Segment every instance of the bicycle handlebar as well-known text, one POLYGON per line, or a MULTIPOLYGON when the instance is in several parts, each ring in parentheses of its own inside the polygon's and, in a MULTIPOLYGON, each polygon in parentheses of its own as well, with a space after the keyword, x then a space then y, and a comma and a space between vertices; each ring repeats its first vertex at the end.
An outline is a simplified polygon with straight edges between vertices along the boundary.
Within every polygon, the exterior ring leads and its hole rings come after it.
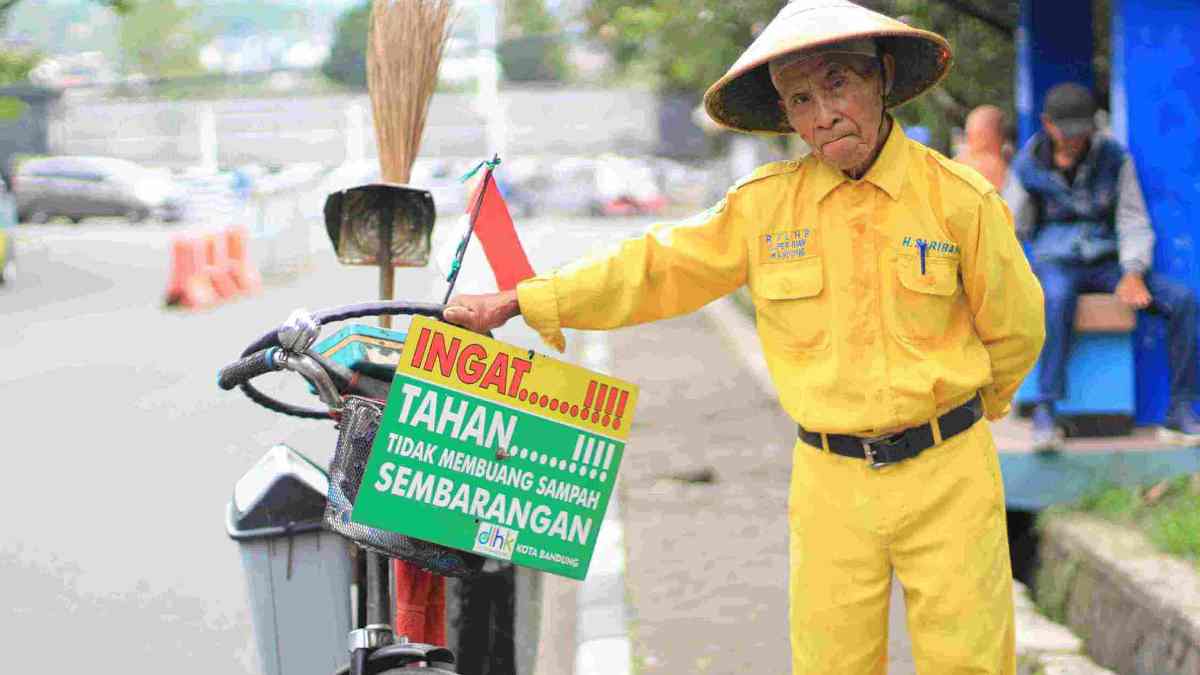
POLYGON ((230 390, 238 386, 245 384, 255 377, 277 369, 274 354, 278 351, 278 347, 270 347, 253 353, 221 369, 218 375, 218 386, 223 390, 230 390))
MULTIPOLYGON (((286 368, 300 372, 321 392, 322 385, 290 362, 301 363, 299 357, 318 366, 339 392, 354 393, 374 398, 386 398, 389 383, 359 376, 342 367, 332 363, 312 352, 305 354, 293 354, 282 349, 277 328, 261 336, 243 351, 239 360, 221 369, 218 378, 218 385, 225 390, 238 386, 249 399, 273 411, 292 416, 313 419, 328 419, 335 414, 333 406, 327 409, 309 408, 285 403, 266 394, 251 384, 253 378, 271 371, 286 368)), ((313 313, 312 318, 318 326, 367 316, 396 315, 428 316, 441 319, 446 305, 434 303, 418 303, 403 301, 376 301, 326 309, 313 313)), ((328 404, 327 395, 321 397, 328 404)))

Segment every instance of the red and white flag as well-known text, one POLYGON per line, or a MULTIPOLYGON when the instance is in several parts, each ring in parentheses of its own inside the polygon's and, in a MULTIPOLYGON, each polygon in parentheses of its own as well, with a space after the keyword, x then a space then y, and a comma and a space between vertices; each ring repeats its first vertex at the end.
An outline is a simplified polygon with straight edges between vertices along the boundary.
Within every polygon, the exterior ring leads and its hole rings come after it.
MULTIPOLYGON (((534 272, 518 237, 506 204, 490 172, 486 172, 480 182, 484 191, 473 231, 480 242, 495 277, 498 289, 502 291, 514 289, 518 282, 534 276, 534 272)), ((467 203, 468 216, 476 205, 480 187, 476 187, 467 203)))

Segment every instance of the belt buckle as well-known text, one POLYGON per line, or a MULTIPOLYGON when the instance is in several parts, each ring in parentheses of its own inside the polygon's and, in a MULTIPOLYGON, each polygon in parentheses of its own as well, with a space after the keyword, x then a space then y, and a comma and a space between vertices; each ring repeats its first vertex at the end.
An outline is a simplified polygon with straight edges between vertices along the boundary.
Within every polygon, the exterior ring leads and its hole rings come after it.
POLYGON ((892 433, 894 434, 883 435, 860 439, 866 459, 870 468, 877 469, 885 467, 897 463, 896 461, 883 461, 878 459, 873 444, 880 443, 887 445, 894 445, 893 441, 904 436, 904 432, 892 433))

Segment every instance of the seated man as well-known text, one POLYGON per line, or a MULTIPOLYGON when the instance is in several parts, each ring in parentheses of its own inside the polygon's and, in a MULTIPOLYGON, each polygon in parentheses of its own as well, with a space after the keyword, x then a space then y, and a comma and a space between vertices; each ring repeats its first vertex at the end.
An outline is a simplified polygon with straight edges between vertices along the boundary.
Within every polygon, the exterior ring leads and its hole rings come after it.
POLYGON ((1114 292, 1126 305, 1165 316, 1168 322, 1171 402, 1163 436, 1172 441, 1193 442, 1200 440, 1200 423, 1192 409, 1196 378, 1196 299, 1189 288, 1150 271, 1154 237, 1132 159, 1116 140, 1096 132, 1094 121, 1096 106, 1090 91, 1077 83, 1062 83, 1047 92, 1042 116, 1043 132, 1033 136, 1016 157, 1003 194, 1012 211, 1019 235, 1031 242, 1030 252, 1045 295, 1046 339, 1041 356, 1038 401, 1033 414, 1035 451, 1054 450, 1062 440, 1054 420, 1054 403, 1065 396, 1065 371, 1078 294, 1085 292, 1114 292))

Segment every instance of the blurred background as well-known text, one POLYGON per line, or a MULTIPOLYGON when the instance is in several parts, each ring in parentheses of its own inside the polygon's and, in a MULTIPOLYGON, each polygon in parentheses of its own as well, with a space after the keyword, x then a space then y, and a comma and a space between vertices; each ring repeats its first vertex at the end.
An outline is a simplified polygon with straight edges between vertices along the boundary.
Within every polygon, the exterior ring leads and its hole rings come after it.
MULTIPOLYGON (((369 3, 361 0, 0 0, 0 398, 0 447, 6 451, 8 517, 0 531, 0 632, 14 648, 3 670, 155 672, 183 657, 186 671, 253 674, 257 667, 242 569, 223 522, 234 481, 275 443, 287 443, 322 465, 332 452, 333 426, 274 416, 214 387, 215 371, 296 307, 323 308, 376 298, 377 270, 338 265, 324 231, 322 207, 328 193, 380 178, 365 64, 369 3), (163 306, 177 273, 177 237, 225 236, 233 226, 246 233, 249 261, 261 274, 261 289, 194 311, 163 306)), ((432 191, 438 213, 431 266, 396 271, 399 297, 441 302, 448 262, 463 234, 464 173, 497 153, 503 161, 495 175, 535 270, 542 272, 662 221, 702 211, 757 165, 806 152, 796 139, 730 134, 713 127, 699 108, 701 97, 784 3, 780 0, 644 0, 459 0, 410 184, 432 191)), ((701 321, 613 339, 627 369, 642 354, 644 371, 613 373, 646 384, 644 403, 664 410, 678 453, 649 453, 625 474, 648 498, 629 502, 631 602, 643 637, 633 652, 640 672, 743 672, 751 659, 769 673, 787 669, 786 611, 778 580, 787 572, 781 504, 786 492, 786 448, 792 430, 762 393, 730 395, 715 363, 734 362, 713 326, 701 321), (747 423, 727 435, 759 456, 727 456, 734 478, 719 501, 706 480, 678 479, 679 470, 717 455, 692 452, 707 436, 686 386, 713 381, 710 422, 736 400, 747 423), (708 538, 691 498, 743 505, 756 496, 739 545, 775 547, 753 555, 772 570, 742 564, 744 551, 729 552, 730 575, 711 574, 712 552, 677 543, 708 538), (651 359, 641 335, 676 353, 676 361, 651 359), (668 566, 660 554, 662 540, 680 546, 668 566), (672 503, 679 518, 661 520, 672 503)), ((1036 130, 1040 98, 1051 84, 1070 77, 1091 85, 1137 157, 1160 242, 1156 261, 1200 289, 1195 231, 1197 153, 1177 151, 1199 135, 1192 35, 1200 17, 1193 0, 858 0, 862 4, 946 36, 955 48, 955 69, 930 94, 894 111, 911 136, 952 157, 959 152, 966 113, 986 103, 1007 113, 1009 151, 1036 130)), ((1166 392, 1143 376, 1164 369, 1162 326, 1146 322, 1131 339, 1138 346, 1138 422, 1160 418, 1166 392)), ((1010 506, 1009 521, 1020 581, 1034 583, 1040 504, 1010 506)), ((1200 479, 1188 479, 1189 519, 1169 532, 1186 532, 1189 571, 1200 556, 1200 479)), ((495 286, 478 245, 468 247, 459 291, 485 291, 495 286)), ((497 337, 541 351, 547 348, 521 322, 510 322, 497 337)), ((1011 471, 1005 473, 1047 494, 1057 473, 1011 471)), ((548 654, 542 673, 570 673, 574 644, 564 654, 548 654)), ((303 402, 304 386, 279 378, 266 390, 303 402)), ((576 624, 564 609, 553 623, 570 632, 576 624)), ((1189 643, 1199 660, 1200 628, 1189 643)))
MULTIPOLYGON (((335 187, 373 179, 375 148, 364 70, 368 4, 359 0, 5 0, 0 3, 0 170, 17 203, 19 220, 36 222, 104 216, 198 222, 253 204, 255 196, 322 177, 335 187), (20 169, 26 160, 47 154, 125 159, 82 167, 74 160, 20 169), (72 192, 80 199, 68 206, 58 194, 72 192)), ((456 179, 481 157, 497 153, 508 162, 500 177, 517 217, 549 213, 617 216, 685 212, 715 201, 728 183, 764 162, 802 152, 783 140, 718 133, 697 109, 702 91, 726 69, 781 3, 763 0, 722 4, 660 0, 632 5, 607 0, 466 0, 458 4, 413 183, 436 190, 439 209, 447 213, 462 208, 456 179)), ((1015 3, 880 1, 864 3, 947 35, 960 48, 952 76, 931 95, 897 111, 903 122, 934 147, 953 155, 965 113, 982 102, 1013 109, 1015 3)), ((1097 87, 1104 92, 1108 56, 1102 47, 1096 54, 1097 87)), ((1107 21, 1096 21, 1097 45, 1106 45, 1107 21)), ((1094 15, 1107 17, 1105 1, 1094 15)), ((253 209, 238 216, 255 221, 253 209)))

